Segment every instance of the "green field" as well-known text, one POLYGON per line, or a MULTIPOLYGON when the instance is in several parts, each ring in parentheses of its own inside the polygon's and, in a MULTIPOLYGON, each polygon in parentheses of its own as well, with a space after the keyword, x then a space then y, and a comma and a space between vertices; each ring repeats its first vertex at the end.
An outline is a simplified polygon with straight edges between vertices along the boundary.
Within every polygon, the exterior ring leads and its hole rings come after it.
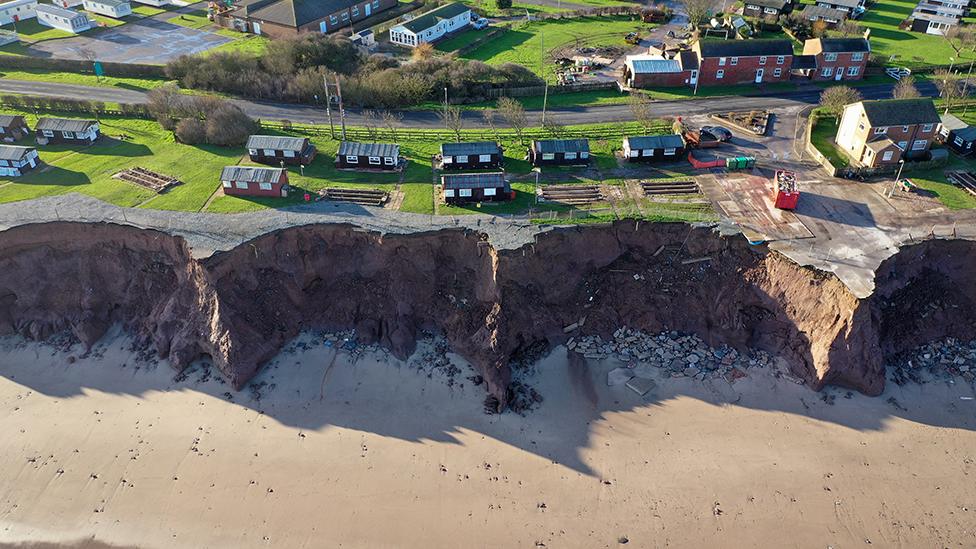
POLYGON ((578 46, 603 47, 608 46, 627 47, 623 37, 631 31, 646 31, 651 26, 631 17, 607 16, 525 22, 516 22, 503 34, 467 53, 462 57, 483 61, 491 64, 514 63, 520 64, 540 74, 544 65, 548 74, 552 74, 556 68, 552 62, 553 57, 571 54, 570 50, 578 46))
POLYGON ((105 76, 98 78, 94 74, 54 71, 39 69, 8 69, 0 68, 0 77, 16 80, 73 84, 90 86, 111 87, 141 91, 147 91, 166 83, 165 79, 118 77, 105 76))

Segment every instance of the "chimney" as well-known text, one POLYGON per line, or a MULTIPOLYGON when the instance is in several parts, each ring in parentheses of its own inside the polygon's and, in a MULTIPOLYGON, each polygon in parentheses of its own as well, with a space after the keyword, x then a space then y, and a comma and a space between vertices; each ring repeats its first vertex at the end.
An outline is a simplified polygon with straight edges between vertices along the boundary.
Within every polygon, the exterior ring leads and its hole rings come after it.
POLYGON ((863 33, 863 37, 865 40, 869 40, 870 38, 871 32, 871 28, 866 28, 864 34, 863 33))

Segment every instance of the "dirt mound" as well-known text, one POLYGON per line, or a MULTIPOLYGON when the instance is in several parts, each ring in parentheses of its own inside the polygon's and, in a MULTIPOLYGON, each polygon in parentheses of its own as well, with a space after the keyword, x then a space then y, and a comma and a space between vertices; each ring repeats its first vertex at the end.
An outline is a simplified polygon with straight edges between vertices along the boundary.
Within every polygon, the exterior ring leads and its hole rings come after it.
POLYGON ((413 351, 420 330, 443 333, 454 349, 481 370, 490 392, 503 402, 511 381, 509 360, 561 342, 579 331, 609 335, 622 325, 653 333, 666 329, 699 334, 708 344, 758 348, 787 359, 793 372, 817 388, 832 382, 877 395, 884 387, 882 351, 895 352, 927 340, 972 329, 974 307, 952 308, 973 301, 976 285, 955 294, 974 265, 969 243, 932 243, 903 252, 881 267, 878 297, 858 301, 836 277, 797 265, 782 256, 703 228, 629 221, 607 226, 563 229, 541 234, 534 243, 515 250, 496 251, 481 233, 459 229, 408 235, 383 235, 344 225, 312 225, 274 232, 204 260, 194 260, 181 239, 163 233, 116 225, 59 223, 18 227, 0 234, 0 333, 18 333, 37 339, 68 329, 90 346, 114 323, 121 323, 180 369, 204 354, 237 386, 242 387, 287 341, 306 329, 356 329, 361 340, 382 344, 403 359, 413 351), (954 246, 948 262, 938 262, 939 284, 934 286, 930 254, 940 253, 942 244, 954 246), (924 322, 933 291, 943 298, 937 325, 924 322), (909 327, 898 318, 922 318, 909 327))

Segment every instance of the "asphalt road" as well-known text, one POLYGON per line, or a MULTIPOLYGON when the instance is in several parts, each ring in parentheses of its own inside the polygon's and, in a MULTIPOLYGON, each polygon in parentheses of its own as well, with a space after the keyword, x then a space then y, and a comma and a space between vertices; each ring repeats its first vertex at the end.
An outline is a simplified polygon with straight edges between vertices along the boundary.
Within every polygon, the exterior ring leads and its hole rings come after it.
MULTIPOLYGON (((695 100, 656 101, 652 110, 656 116, 689 116, 717 112, 795 108, 818 104, 821 88, 764 95, 715 97, 695 100)), ((0 82, 0 93, 14 93, 70 99, 82 98, 96 101, 137 104, 146 102, 146 94, 140 91, 121 88, 95 87, 58 83, 23 81, 2 78, 0 82)), ((303 105, 268 103, 236 99, 237 103, 252 117, 267 120, 288 120, 294 123, 328 124, 327 116, 323 108, 303 105)), ((628 104, 549 109, 549 115, 563 125, 629 121, 634 119, 628 104)), ((403 111, 403 127, 444 127, 435 111, 403 111)), ((865 99, 881 99, 890 97, 893 84, 883 84, 857 88, 865 99)), ((484 123, 479 111, 466 111, 464 115, 466 127, 483 127, 484 123)), ((357 110, 347 109, 347 123, 353 126, 362 126, 362 116, 357 110)), ((934 84, 926 82, 917 84, 918 91, 927 96, 937 96, 938 92, 934 84)), ((529 111, 530 125, 541 125, 541 111, 529 111)))

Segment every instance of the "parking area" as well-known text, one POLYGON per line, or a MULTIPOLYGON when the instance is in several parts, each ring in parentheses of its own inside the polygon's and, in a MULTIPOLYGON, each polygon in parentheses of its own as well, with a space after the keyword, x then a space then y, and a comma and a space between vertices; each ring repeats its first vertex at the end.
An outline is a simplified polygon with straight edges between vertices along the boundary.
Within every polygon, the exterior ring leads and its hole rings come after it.
POLYGON ((758 168, 749 172, 728 172, 709 174, 698 179, 699 184, 705 194, 711 198, 713 203, 721 213, 738 224, 748 240, 755 242, 812 238, 813 234, 794 213, 773 207, 771 184, 772 170, 758 168))
POLYGON ((200 53, 231 41, 228 37, 169 23, 163 19, 173 16, 171 12, 133 22, 91 34, 39 42, 29 48, 33 55, 71 59, 86 59, 88 51, 99 61, 156 64, 164 64, 182 55, 200 53))

